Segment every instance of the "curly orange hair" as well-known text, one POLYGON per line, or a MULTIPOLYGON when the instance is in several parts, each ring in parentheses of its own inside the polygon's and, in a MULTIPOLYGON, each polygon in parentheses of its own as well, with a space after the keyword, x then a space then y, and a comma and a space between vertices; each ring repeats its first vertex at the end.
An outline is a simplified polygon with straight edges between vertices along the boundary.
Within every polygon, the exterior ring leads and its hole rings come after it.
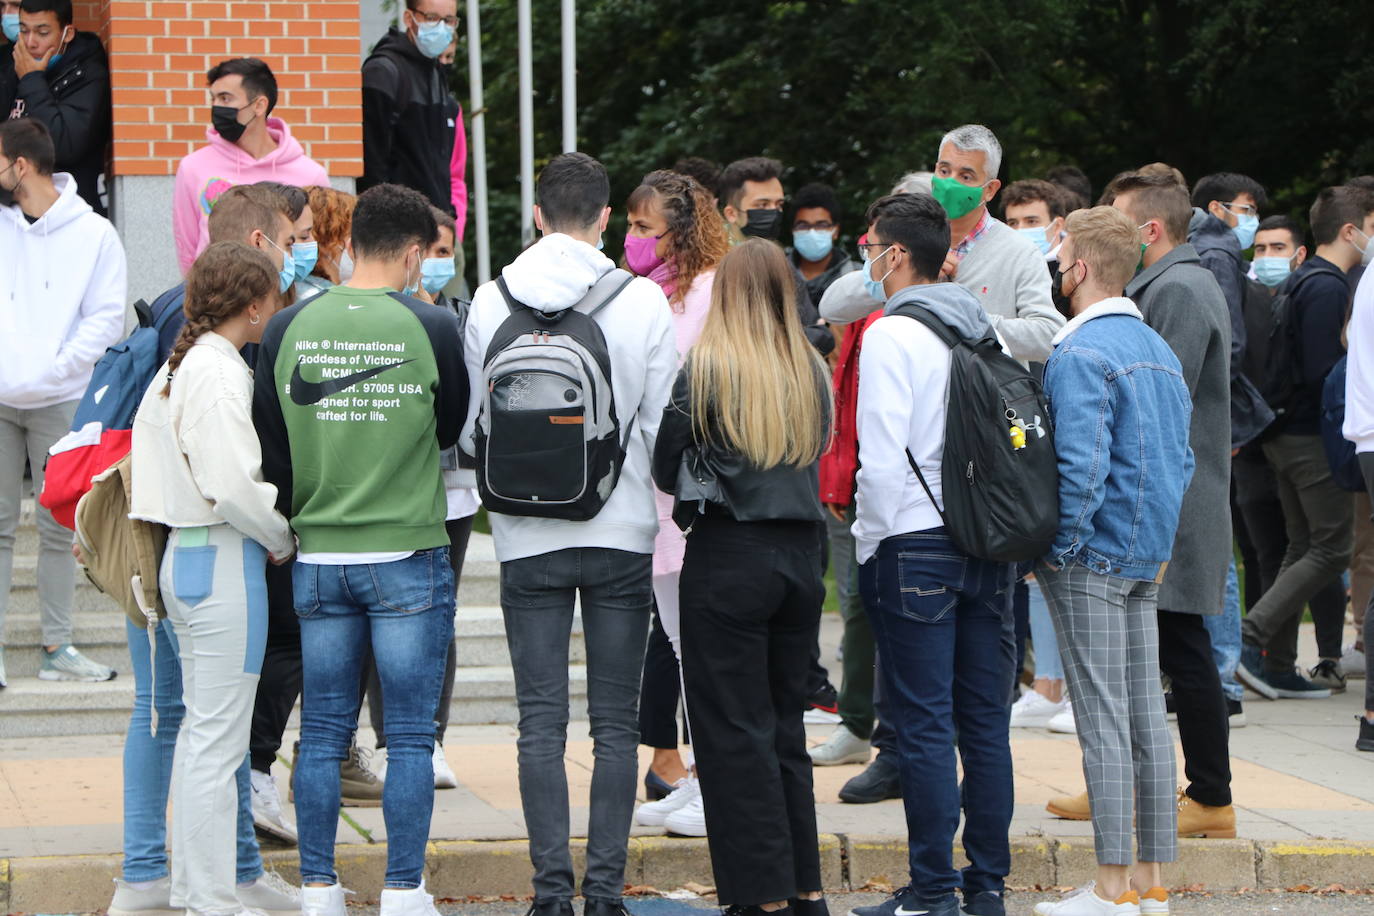
MULTIPOLYGON (((314 218, 313 233, 321 252, 332 252, 342 249, 350 236, 352 216, 356 202, 356 196, 328 187, 312 186, 305 189, 314 218)), ((329 279, 318 261, 311 274, 329 279)), ((326 256, 337 261, 332 254, 326 256)))
POLYGON ((722 220, 712 203, 711 194, 694 178, 668 170, 657 170, 646 175, 627 200, 627 210, 634 212, 656 199, 667 223, 667 231, 670 237, 665 259, 676 267, 675 290, 669 302, 676 310, 681 312, 683 299, 697 276, 715 267, 730 249, 722 220))

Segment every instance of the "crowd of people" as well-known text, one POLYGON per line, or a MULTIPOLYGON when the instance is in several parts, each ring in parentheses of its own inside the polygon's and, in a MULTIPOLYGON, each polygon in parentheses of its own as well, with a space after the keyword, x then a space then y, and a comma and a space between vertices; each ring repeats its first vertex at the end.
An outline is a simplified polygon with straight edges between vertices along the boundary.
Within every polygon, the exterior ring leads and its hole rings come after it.
MULTIPOLYGON (((783 164, 757 155, 721 167, 695 156, 646 173, 625 202, 622 262, 601 251, 614 206, 606 168, 582 152, 553 157, 537 178, 536 241, 466 300, 461 254, 466 202, 463 118, 441 69, 457 28, 454 0, 414 0, 363 66, 365 175, 355 195, 337 189, 276 117, 277 80, 260 59, 227 59, 209 70, 209 142, 179 163, 171 222, 184 281, 155 297, 136 331, 155 354, 127 434, 128 507, 101 530, 157 530, 156 602, 127 623, 135 702, 124 752, 124 867, 109 912, 344 914, 333 854, 339 805, 381 805, 388 833, 383 914, 435 914, 422 880, 434 791, 458 784, 442 748, 455 683, 455 591, 478 509, 490 518, 519 711, 518 778, 533 863, 534 916, 568 916, 579 892, 591 916, 620 916, 631 822, 708 840, 720 903, 730 912, 825 916, 811 767, 865 763, 839 794, 850 804, 901 798, 909 825, 910 883, 858 916, 1001 916, 1013 799, 1012 727, 1076 733, 1088 791, 1050 802, 1051 814, 1093 822, 1097 881, 1035 912, 1055 916, 1167 914, 1159 866, 1176 859, 1178 838, 1235 836, 1228 732, 1245 724, 1244 689, 1268 700, 1321 699, 1366 678, 1356 747, 1374 752, 1374 684, 1365 664, 1374 576, 1374 280, 1374 176, 1319 190, 1303 225, 1268 208, 1264 186, 1232 171, 1195 180, 1160 162, 1117 174, 1094 202, 1087 176, 1069 165, 1001 186, 1001 144, 984 125, 958 126, 858 219, 821 183, 787 194, 783 164), (563 760, 570 711, 567 669, 575 610, 582 618, 594 763, 584 878, 575 881, 563 760), (829 569, 843 622, 841 685, 832 687, 817 640, 829 569), (263 869, 254 831, 300 847, 300 888, 263 869), (292 823, 271 772, 298 699, 302 734, 291 755, 292 823), (1311 609, 1318 665, 1298 670, 1300 622, 1311 609), (1184 788, 1177 793, 1170 717, 1183 744, 1184 788), (833 722, 828 740, 808 749, 806 723, 833 722), (636 807, 638 744, 654 749, 636 807), (355 734, 366 700, 376 749, 355 734), (1343 647, 1347 605, 1361 635, 1343 647), (951 858, 961 819, 965 869, 951 858), (996 443, 970 452, 971 429, 996 443)), ((68 0, 3 2, 0 102, 0 244, 10 298, 0 350, 0 627, 26 468, 48 507, 44 465, 70 431, 125 331, 129 283, 120 236, 102 214, 101 50, 72 28, 68 0)), ((73 539, 67 520, 39 508, 42 679, 104 681, 116 675, 72 645, 73 539)))

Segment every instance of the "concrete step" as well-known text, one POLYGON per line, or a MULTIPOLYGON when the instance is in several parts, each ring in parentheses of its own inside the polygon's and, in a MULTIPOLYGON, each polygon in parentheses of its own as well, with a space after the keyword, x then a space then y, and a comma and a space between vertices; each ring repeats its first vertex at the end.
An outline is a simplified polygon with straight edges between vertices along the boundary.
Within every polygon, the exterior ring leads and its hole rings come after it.
MULTIPOLYGON (((127 670, 113 681, 98 684, 42 681, 32 677, 10 677, 10 687, 0 690, 0 738, 40 737, 86 735, 122 735, 126 732, 133 703, 134 683, 127 670)), ((456 673, 450 719, 453 724, 513 724, 518 718, 512 671, 506 666, 461 667, 456 673)), ((573 719, 586 719, 586 666, 569 666, 569 683, 573 719)), ((360 718, 360 727, 371 727, 366 702, 360 718)), ((299 705, 290 718, 289 728, 299 728, 299 705)))
MULTIPOLYGON (((455 622, 455 631, 457 638, 457 656, 459 668, 500 666, 509 667, 511 663, 506 638, 503 616, 500 607, 467 607, 459 606, 455 622)), ((580 615, 574 615, 569 650, 569 661, 573 664, 585 663, 585 649, 580 615)))

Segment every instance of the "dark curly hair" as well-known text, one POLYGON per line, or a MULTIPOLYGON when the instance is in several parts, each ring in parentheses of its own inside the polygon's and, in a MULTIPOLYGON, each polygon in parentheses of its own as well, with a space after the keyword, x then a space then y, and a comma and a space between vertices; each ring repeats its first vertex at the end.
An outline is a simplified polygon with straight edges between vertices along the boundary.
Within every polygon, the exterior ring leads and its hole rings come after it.
POLYGON ((673 264, 676 270, 675 288, 669 302, 679 313, 683 308, 683 300, 695 279, 703 273, 714 268, 730 249, 723 224, 712 203, 710 193, 694 178, 668 170, 657 170, 646 175, 627 200, 627 209, 633 212, 656 200, 664 216, 670 238, 665 259, 673 264))

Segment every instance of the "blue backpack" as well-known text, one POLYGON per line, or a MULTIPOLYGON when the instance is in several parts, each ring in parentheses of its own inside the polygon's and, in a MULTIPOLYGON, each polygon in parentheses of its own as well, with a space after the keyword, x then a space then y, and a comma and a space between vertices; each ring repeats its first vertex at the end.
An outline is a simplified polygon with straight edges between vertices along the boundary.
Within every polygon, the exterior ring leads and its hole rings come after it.
POLYGON ((55 520, 74 529, 77 503, 91 488, 92 478, 109 469, 130 450, 132 424, 139 404, 166 357, 158 339, 172 317, 180 312, 185 286, 179 285, 159 296, 151 307, 141 299, 134 306, 139 324, 123 342, 109 348, 94 368, 92 376, 75 413, 70 432, 51 447, 46 464, 44 487, 38 501, 52 512, 55 520))
POLYGON ((1343 489, 1354 492, 1364 492, 1366 488, 1357 455, 1355 444, 1345 438, 1342 431, 1345 417, 1345 399, 1347 359, 1343 356, 1334 366, 1324 381, 1322 395, 1321 436, 1334 482, 1343 489))

